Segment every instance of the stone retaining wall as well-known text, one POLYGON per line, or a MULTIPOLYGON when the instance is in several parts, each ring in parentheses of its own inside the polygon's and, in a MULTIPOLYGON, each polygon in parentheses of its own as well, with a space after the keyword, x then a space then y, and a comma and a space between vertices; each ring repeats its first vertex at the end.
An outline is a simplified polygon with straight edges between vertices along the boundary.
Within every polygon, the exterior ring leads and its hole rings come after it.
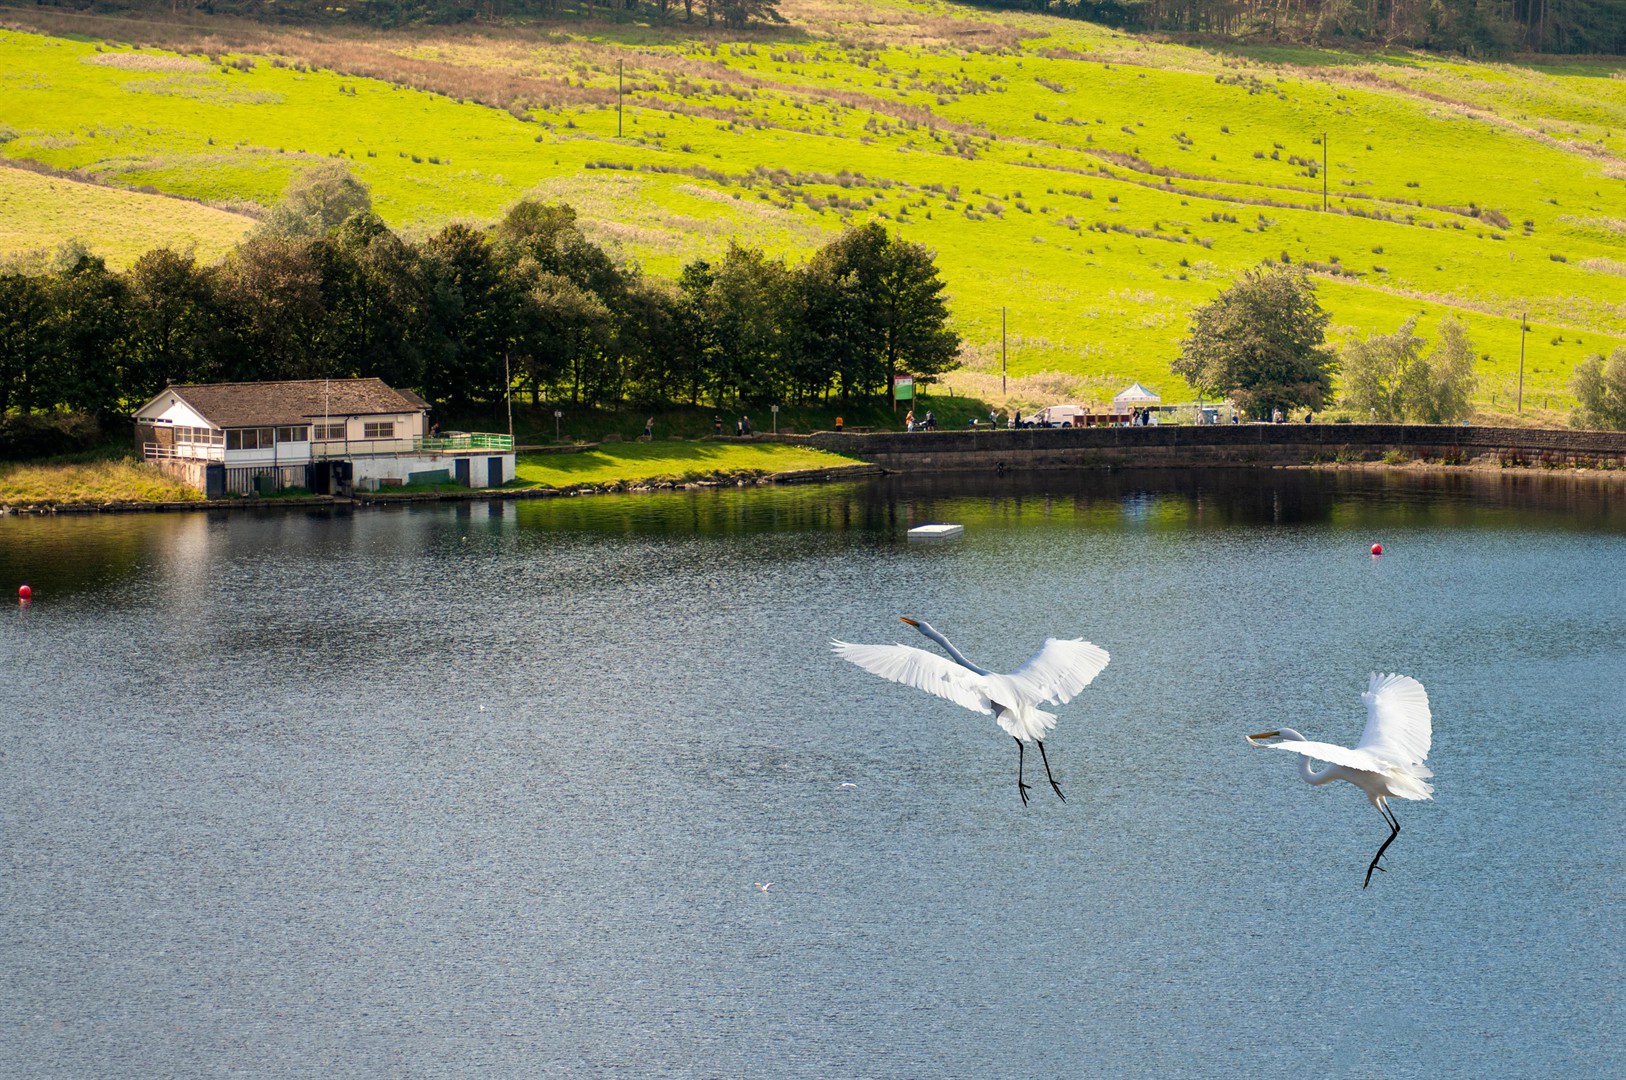
POLYGON ((1374 460, 1393 450, 1414 457, 1466 462, 1481 459, 1516 465, 1575 465, 1626 468, 1626 433, 1553 429, 1373 424, 1245 424, 1208 426, 1113 427, 858 434, 819 433, 808 436, 780 436, 776 439, 850 456, 900 471, 982 470, 1001 465, 1012 468, 1052 468, 1105 466, 1174 467, 1234 464, 1286 465, 1339 460, 1374 460))

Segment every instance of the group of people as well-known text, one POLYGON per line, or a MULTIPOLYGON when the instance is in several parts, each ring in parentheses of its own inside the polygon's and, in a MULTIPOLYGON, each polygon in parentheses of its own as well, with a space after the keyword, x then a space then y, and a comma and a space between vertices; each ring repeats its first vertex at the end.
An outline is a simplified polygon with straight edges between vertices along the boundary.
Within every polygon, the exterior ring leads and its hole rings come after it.
MULTIPOLYGON (((748 415, 742 414, 735 420, 735 435, 739 437, 753 435, 753 428, 748 415)), ((724 434, 724 423, 720 414, 714 414, 714 434, 720 436, 724 434)))
POLYGON ((917 421, 914 411, 911 407, 905 418, 905 426, 907 431, 912 432, 919 430, 933 431, 937 429, 937 423, 934 413, 928 410, 923 420, 917 421))

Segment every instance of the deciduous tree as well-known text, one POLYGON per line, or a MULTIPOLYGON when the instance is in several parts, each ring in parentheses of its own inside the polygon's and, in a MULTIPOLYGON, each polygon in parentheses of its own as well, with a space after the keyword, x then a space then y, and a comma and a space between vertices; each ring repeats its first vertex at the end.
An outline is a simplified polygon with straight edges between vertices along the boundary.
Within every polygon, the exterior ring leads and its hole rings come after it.
POLYGON ((1573 421, 1577 427, 1626 430, 1626 347, 1616 347, 1607 358, 1600 354, 1592 356, 1577 367, 1571 384, 1578 403, 1573 413, 1573 421))
POLYGON ((1303 273, 1268 265, 1247 271, 1227 289, 1195 312, 1190 331, 1171 369, 1205 394, 1228 397, 1252 417, 1267 417, 1275 409, 1321 409, 1329 397, 1337 360, 1324 341, 1329 317, 1317 301, 1313 284, 1303 273))
POLYGON ((308 239, 322 235, 340 225, 353 214, 371 212, 370 192, 342 164, 334 163, 315 166, 297 173, 292 177, 283 197, 271 210, 262 225, 261 232, 283 239, 308 239))

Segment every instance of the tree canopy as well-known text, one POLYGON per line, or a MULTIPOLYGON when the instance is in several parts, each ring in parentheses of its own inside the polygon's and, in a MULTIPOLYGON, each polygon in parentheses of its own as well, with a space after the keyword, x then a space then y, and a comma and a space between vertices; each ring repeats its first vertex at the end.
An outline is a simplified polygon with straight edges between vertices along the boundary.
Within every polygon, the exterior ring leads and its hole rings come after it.
POLYGON ((1322 408, 1331 395, 1332 377, 1338 368, 1335 356, 1324 342, 1329 317, 1317 301, 1313 283, 1302 272, 1267 264, 1247 271, 1214 299, 1196 310, 1188 337, 1182 342, 1180 355, 1170 367, 1204 394, 1227 397, 1253 417, 1268 417, 1274 409, 1322 408))
POLYGON ((1606 358, 1601 354, 1595 355, 1577 367, 1573 379, 1573 389, 1578 402, 1572 421, 1579 427, 1626 430, 1626 347, 1618 347, 1606 358))
POLYGON ((1342 348, 1342 371, 1347 405, 1382 422, 1448 423, 1463 420, 1471 411, 1470 398, 1475 381, 1473 347, 1461 322, 1451 317, 1442 322, 1435 346, 1425 354, 1426 340, 1415 333, 1419 317, 1411 316, 1393 334, 1351 338, 1342 348))

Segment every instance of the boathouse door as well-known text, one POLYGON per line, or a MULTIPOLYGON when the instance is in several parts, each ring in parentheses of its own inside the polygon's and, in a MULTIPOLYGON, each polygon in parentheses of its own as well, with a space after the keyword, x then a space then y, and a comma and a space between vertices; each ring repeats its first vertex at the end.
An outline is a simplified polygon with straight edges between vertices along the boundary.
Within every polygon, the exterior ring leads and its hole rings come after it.
POLYGON ((470 458, 465 456, 455 458, 455 478, 461 484, 467 487, 472 486, 471 477, 470 458))
POLYGON ((493 487, 500 487, 503 483, 503 458, 499 456, 488 457, 488 468, 487 485, 493 487))

